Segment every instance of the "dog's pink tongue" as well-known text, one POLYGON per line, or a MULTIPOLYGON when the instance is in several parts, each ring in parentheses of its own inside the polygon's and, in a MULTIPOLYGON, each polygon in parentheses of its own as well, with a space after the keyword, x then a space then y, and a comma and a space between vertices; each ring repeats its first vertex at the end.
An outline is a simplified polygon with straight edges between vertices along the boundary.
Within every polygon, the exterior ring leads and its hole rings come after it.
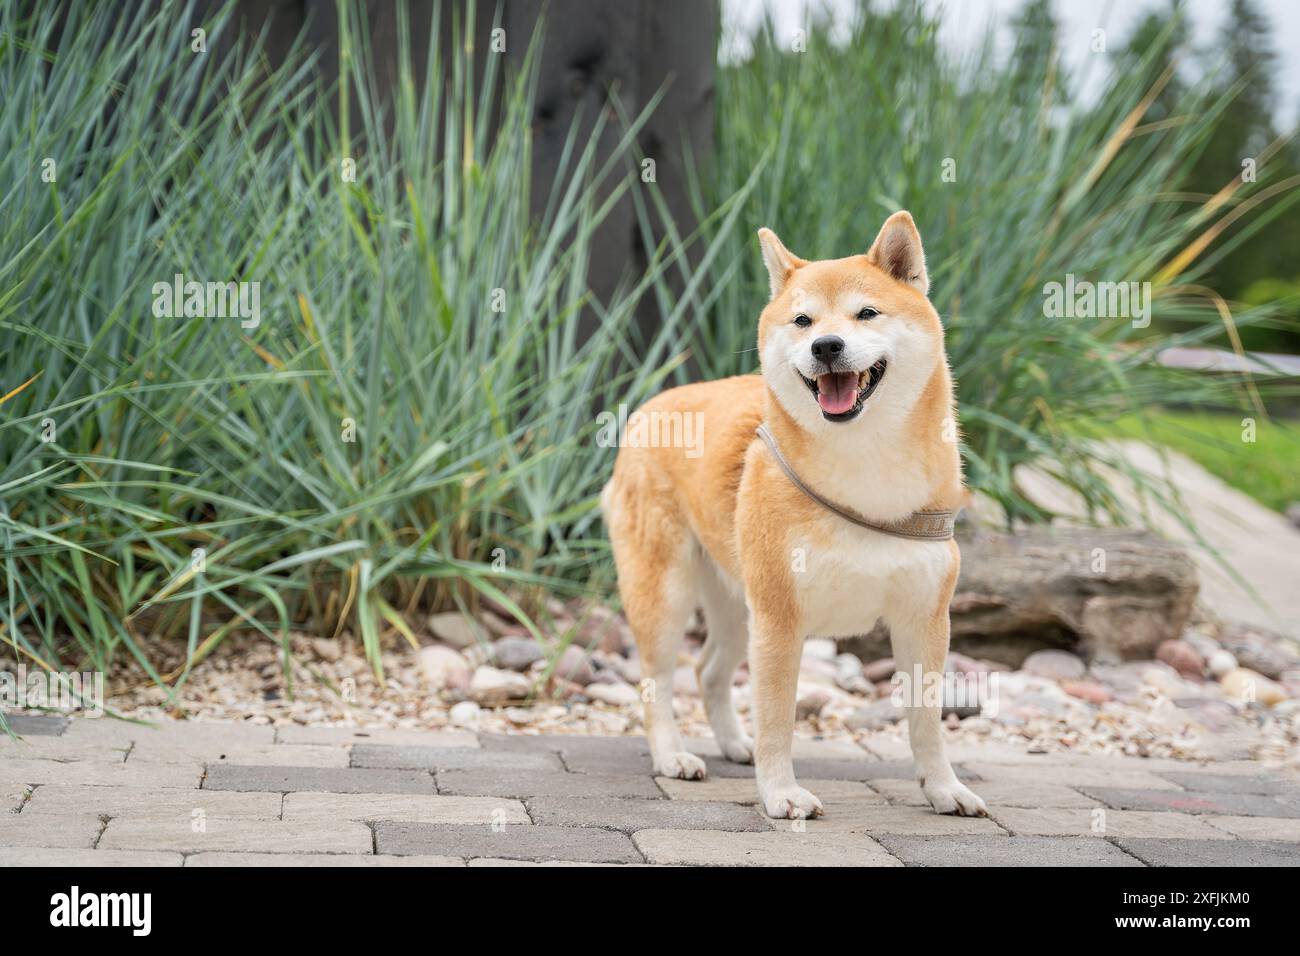
POLYGON ((818 391, 817 400, 822 410, 829 414, 841 414, 851 410, 856 402, 856 387, 858 378, 857 374, 851 372, 823 374, 817 377, 818 391))

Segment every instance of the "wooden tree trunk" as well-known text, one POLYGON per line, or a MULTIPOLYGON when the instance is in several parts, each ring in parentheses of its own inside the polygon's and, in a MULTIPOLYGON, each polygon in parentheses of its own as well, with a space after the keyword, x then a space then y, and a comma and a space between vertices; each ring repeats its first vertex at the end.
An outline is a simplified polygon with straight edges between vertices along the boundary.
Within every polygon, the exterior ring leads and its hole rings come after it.
MULTIPOLYGON (((597 156, 598 165, 610 156, 624 133, 612 102, 630 119, 637 117, 663 87, 667 91, 637 138, 640 151, 655 161, 655 182, 637 187, 657 190, 683 236, 693 231, 697 223, 687 192, 687 149, 700 169, 706 166, 712 149, 714 72, 719 14, 717 0, 518 0, 501 0, 501 20, 494 21, 499 0, 474 0, 474 50, 488 51, 492 28, 498 24, 506 31, 506 58, 519 67, 544 10, 546 19, 534 120, 533 208, 539 216, 560 170, 564 141, 576 121, 582 143, 603 112, 607 118, 597 156)), ((327 81, 338 79, 337 16, 334 0, 239 0, 234 17, 243 34, 255 35, 269 24, 267 52, 272 63, 284 57, 300 30, 307 28, 309 43, 320 52, 319 68, 327 81)), ((607 301, 621 280, 645 270, 646 258, 631 197, 623 196, 597 232, 588 271, 588 283, 598 298, 607 301)), ((429 1, 409 4, 413 68, 422 76, 434 11, 440 9, 444 63, 451 54, 453 15, 464 24, 465 0, 447 0, 439 7, 429 1)), ((373 58, 383 85, 396 82, 398 5, 387 0, 365 0, 373 58)), ((638 308, 638 323, 643 340, 653 334, 661 318, 650 296, 638 308)), ((596 319, 589 309, 580 319, 580 337, 589 334, 596 319)))

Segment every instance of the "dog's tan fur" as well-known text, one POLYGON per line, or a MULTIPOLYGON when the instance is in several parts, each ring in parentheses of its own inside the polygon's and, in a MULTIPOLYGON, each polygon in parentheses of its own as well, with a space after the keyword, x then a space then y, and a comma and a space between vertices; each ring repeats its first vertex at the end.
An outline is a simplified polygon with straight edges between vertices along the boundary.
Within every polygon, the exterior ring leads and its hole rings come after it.
MULTIPOLYGON (((732 761, 754 761, 763 808, 774 817, 807 817, 823 812, 816 797, 796 785, 790 755, 802 641, 810 635, 866 632, 879 614, 890 624, 899 671, 941 672, 948 648, 948 608, 960 566, 956 542, 908 541, 858 527, 807 499, 782 472, 754 429, 765 420, 795 472, 827 498, 879 522, 901 518, 917 510, 958 509, 965 499, 953 419, 953 387, 944 353, 942 323, 926 296, 928 286, 920 238, 908 213, 891 216, 866 255, 811 263, 792 255, 768 229, 759 234, 773 296, 759 318, 758 339, 764 373, 674 388, 657 396, 640 409, 647 414, 700 414, 704 453, 691 456, 679 448, 623 446, 602 498, 626 615, 636 638, 648 687, 645 722, 656 771, 674 777, 703 778, 705 764, 683 747, 671 713, 671 684, 682 634, 695 607, 703 606, 708 632, 699 667, 702 696, 720 748, 732 761), (824 335, 841 335, 854 355, 887 356, 890 364, 879 387, 850 422, 826 421, 797 373, 811 341, 824 335), (731 701, 732 675, 748 650, 757 745, 743 732, 731 701), (858 317, 864 301, 880 313, 868 322, 858 317), (809 329, 791 324, 802 313, 813 320, 809 329)), ((983 814, 983 802, 957 780, 943 752, 937 707, 907 707, 918 777, 937 811, 983 814)))

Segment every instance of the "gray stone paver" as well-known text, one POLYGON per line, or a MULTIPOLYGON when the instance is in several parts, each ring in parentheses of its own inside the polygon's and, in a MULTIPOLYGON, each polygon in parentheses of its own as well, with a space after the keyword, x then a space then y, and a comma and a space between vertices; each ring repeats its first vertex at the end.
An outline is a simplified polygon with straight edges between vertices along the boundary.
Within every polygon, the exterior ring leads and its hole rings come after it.
POLYGON ((375 846, 379 854, 406 855, 414 854, 530 860, 556 859, 578 862, 640 863, 643 859, 625 833, 593 828, 534 825, 522 826, 465 826, 388 822, 375 824, 375 846))
POLYGON ((1185 839, 1217 839, 1228 835, 1214 828, 1198 817, 1177 813, 1100 809, 1049 808, 1032 809, 1024 808, 990 807, 991 817, 1013 834, 1046 836, 1172 838, 1185 839))
POLYGON ((342 793, 434 793, 433 775, 423 771, 380 769, 218 765, 209 767, 203 783, 204 789, 219 790, 287 792, 294 791, 314 791, 342 793))
POLYGON ((512 734, 482 732, 477 735, 480 748, 495 750, 528 751, 544 750, 554 752, 569 747, 580 747, 613 751, 630 749, 638 753, 647 747, 645 737, 632 735, 614 736, 524 733, 512 734))
POLYGON ((643 775, 652 773, 652 764, 647 743, 643 737, 585 737, 570 735, 527 735, 509 736, 485 734, 480 737, 483 750, 492 753, 545 754, 558 756, 567 770, 578 773, 643 775))
POLYGON ((280 853, 368 854, 372 852, 371 829, 362 822, 336 821, 325 827, 315 823, 297 823, 274 820, 220 819, 209 817, 200 831, 190 819, 168 819, 124 818, 111 819, 99 839, 98 848, 133 850, 178 850, 183 852, 220 851, 238 851, 280 853))
POLYGON ((869 837, 861 834, 799 832, 792 830, 756 832, 693 831, 668 829, 641 831, 633 835, 633 840, 648 862, 677 865, 761 866, 900 866, 901 862, 869 837))
POLYGON ((71 784, 152 788, 176 788, 189 789, 197 787, 202 776, 203 766, 197 763, 171 764, 125 763, 120 759, 111 759, 112 751, 106 751, 105 760, 66 760, 0 756, 0 785, 16 783, 37 784, 71 784))
POLYGON ((273 726, 238 722, 176 721, 149 723, 134 722, 103 717, 94 719, 72 719, 62 735, 70 739, 96 741, 109 744, 133 743, 144 740, 171 740, 182 746, 195 746, 201 743, 223 743, 228 746, 242 745, 271 744, 275 742, 276 730, 273 726))
POLYGON ((391 746, 456 747, 479 748, 478 736, 472 732, 455 730, 430 731, 381 728, 368 730, 348 727, 321 727, 287 726, 274 728, 274 742, 281 745, 316 744, 338 745, 359 744, 375 744, 391 746))
POLYGON ((129 742, 107 744, 82 738, 29 736, 16 739, 0 736, 0 759, 56 760, 65 762, 86 761, 105 763, 125 763, 132 747, 129 742))
POLYGON ((1300 782, 1264 773, 1248 776, 1194 771, 1165 771, 1158 774, 1186 790, 1204 793, 1250 794, 1300 797, 1300 782))
POLYGON ((1142 867, 1142 863, 1106 840, 1086 838, 1024 836, 994 837, 987 836, 927 837, 888 834, 878 837, 879 842, 909 866, 1101 866, 1142 867))
POLYGON ((1300 803, 1288 803, 1281 799, 1262 795, 1226 792, 1155 791, 1093 787, 1084 786, 1081 790, 1103 802, 1106 806, 1122 810, 1144 810, 1167 811, 1190 814, 1212 814, 1234 816, 1248 816, 1300 818, 1300 803))
MULTIPOLYGON (((568 743, 563 749, 555 751, 553 755, 562 760, 563 767, 573 773, 604 775, 614 774, 643 776, 654 772, 649 750, 644 746, 636 748, 622 746, 610 747, 583 747, 568 743)), ((501 752, 491 749, 492 754, 501 752)))
POLYGON ((22 816, 37 818, 49 815, 88 813, 112 817, 143 817, 152 819, 181 818, 188 821, 199 815, 216 817, 271 820, 280 818, 282 798, 278 793, 244 792, 192 789, 154 790, 134 787, 84 786, 51 784, 37 787, 23 809, 22 816))
POLYGON ((36 816, 28 817, 26 813, 0 814, 0 847, 51 847, 81 849, 92 849, 104 827, 103 822, 98 816, 89 813, 36 816))
POLYGON ((607 796, 658 799, 664 797, 650 776, 604 775, 505 769, 446 770, 437 774, 438 792, 447 794, 493 796, 520 798, 548 796, 557 797, 607 796))
POLYGON ((795 759, 847 759, 874 762, 879 759, 862 747, 853 742, 798 738, 793 742, 792 755, 795 759))
POLYGON ((612 756, 623 754, 650 754, 644 736, 596 736, 523 734, 509 735, 483 733, 479 735, 480 746, 486 750, 498 750, 532 752, 542 751, 564 753, 602 754, 612 756))
POLYGON ((459 858, 442 856, 405 856, 346 854, 320 854, 203 852, 187 856, 184 861, 184 867, 443 867, 465 867, 465 861, 459 858))
POLYGON ((545 825, 577 827, 596 827, 631 832, 646 829, 667 829, 757 831, 770 829, 770 821, 753 807, 723 802, 673 800, 652 800, 632 798, 538 798, 527 801, 527 808, 534 822, 545 825))
POLYGON ((498 769, 563 772, 565 767, 557 753, 540 751, 534 753, 487 750, 463 747, 428 747, 355 744, 351 752, 351 765, 360 768, 416 769, 432 771, 479 769, 498 769))
POLYGON ((1110 788, 1179 790, 1178 785, 1148 770, 1098 765, 1033 764, 1027 760, 1025 764, 1002 764, 973 761, 967 764, 982 780, 1034 783, 1048 783, 1072 787, 1106 787, 1110 788))
POLYGON ((528 824, 531 820, 522 802, 508 798, 410 794, 348 794, 313 792, 300 792, 284 794, 282 819, 288 822, 310 822, 323 826, 339 820, 388 821, 452 824, 528 824))
POLYGON ((1269 840, 1288 841, 1297 844, 1297 850, 1300 851, 1300 819, 1284 819, 1248 816, 1209 816, 1202 819, 1214 827, 1246 840, 1269 840))
MULTIPOLYGON (((916 775, 913 762, 909 759, 890 759, 868 764, 866 780, 887 779, 916 780, 916 775)), ((984 779, 977 770, 960 762, 953 762, 953 768, 958 778, 964 781, 973 783, 984 779)))
POLYGON ((468 860, 466 864, 469 868, 496 867, 540 867, 544 868, 563 867, 636 867, 641 868, 648 867, 653 868, 653 864, 635 863, 598 863, 561 860, 518 860, 484 857, 468 860))
POLYGON ((127 758, 127 763, 161 763, 196 762, 208 765, 272 765, 302 767, 348 767, 351 760, 347 747, 314 744, 294 745, 200 743, 188 746, 171 741, 154 738, 146 738, 135 743, 127 758))
MULTIPOLYGON (((1188 770, 1198 770, 1218 777, 1227 776, 1258 777, 1263 776, 1266 780, 1285 779, 1295 786, 1300 786, 1300 777, 1286 772, 1284 767, 1274 762, 1269 762, 1253 759, 1225 759, 1217 761, 1192 764, 1188 766, 1188 770)), ((1151 768, 1163 774, 1166 771, 1178 771, 1183 768, 1174 765, 1161 768, 1151 768)))
POLYGON ((724 761, 711 739, 685 741, 712 771, 705 782, 656 778, 642 737, 479 735, 459 730, 362 730, 350 727, 273 727, 261 724, 163 721, 148 727, 112 719, 27 718, 21 741, 0 734, 0 866, 408 866, 803 865, 815 866, 1300 865, 1300 783, 1279 768, 1229 760, 1199 764, 1075 753, 1028 755, 1003 744, 954 746, 955 767, 990 806, 989 819, 934 815, 924 801, 904 745, 800 739, 793 750, 800 782, 823 801, 827 815, 812 821, 770 821, 760 810, 753 768, 724 761))
POLYGON ((76 849, 45 847, 20 847, 0 846, 0 867, 148 867, 152 868, 171 867, 181 867, 184 860, 183 854, 176 852, 134 851, 95 849, 76 849))
POLYGON ((1122 838, 1115 841, 1122 848, 1150 866, 1204 867, 1209 866, 1282 866, 1293 867, 1300 866, 1300 845, 1282 842, 1241 840, 1193 840, 1122 838))

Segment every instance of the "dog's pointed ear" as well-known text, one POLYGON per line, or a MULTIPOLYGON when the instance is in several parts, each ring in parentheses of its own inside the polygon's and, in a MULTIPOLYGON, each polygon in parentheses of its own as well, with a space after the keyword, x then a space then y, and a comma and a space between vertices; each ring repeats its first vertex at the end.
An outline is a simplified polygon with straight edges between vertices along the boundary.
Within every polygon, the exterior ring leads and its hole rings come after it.
POLYGON ((921 239, 912 217, 907 211, 898 211, 887 219, 869 250, 868 257, 871 262, 898 280, 912 286, 924 295, 928 293, 928 279, 921 239))
POLYGON ((790 252, 772 230, 764 227, 758 230, 758 236, 763 259, 769 274, 771 294, 773 299, 781 292, 792 273, 807 262, 790 252))

